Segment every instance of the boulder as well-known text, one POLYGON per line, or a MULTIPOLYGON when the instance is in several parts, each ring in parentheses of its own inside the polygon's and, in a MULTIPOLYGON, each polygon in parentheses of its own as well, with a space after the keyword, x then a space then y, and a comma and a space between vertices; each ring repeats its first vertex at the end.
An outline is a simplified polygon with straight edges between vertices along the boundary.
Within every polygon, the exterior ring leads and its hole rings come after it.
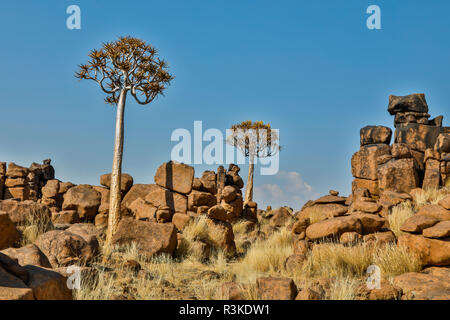
POLYGON ((423 230, 431 227, 439 222, 439 220, 431 216, 424 215, 420 215, 416 214, 406 220, 405 221, 400 228, 401 231, 412 233, 416 233, 420 234, 423 230))
POLYGON ((355 191, 355 190, 363 188, 369 190, 370 194, 375 196, 380 194, 378 181, 363 179, 355 178, 352 183, 352 193, 356 192, 355 191))
MULTIPOLYGON (((145 200, 152 205, 157 208, 165 207, 169 207, 172 213, 177 212, 186 213, 188 205, 187 206, 188 201, 187 197, 181 194, 160 188, 160 189, 153 191, 146 195, 145 200)), ((216 198, 213 196, 214 200, 216 198)))
POLYGON ((161 189, 161 187, 155 184, 134 184, 131 188, 123 198, 121 204, 121 212, 122 216, 128 216, 132 214, 129 208, 130 205, 138 198, 140 198, 145 199, 145 198, 150 192, 161 189))
POLYGON ((73 210, 65 210, 67 211, 53 212, 52 215, 52 223, 55 224, 71 224, 78 223, 80 222, 80 218, 77 211, 73 210))
POLYGON ((11 220, 8 214, 8 213, 0 211, 0 250, 10 247, 15 243, 20 240, 20 234, 17 229, 13 222, 11 220))
POLYGON ((244 300, 245 298, 242 288, 237 284, 234 282, 224 282, 220 288, 221 299, 226 300, 244 300))
POLYGON ((207 192, 203 192, 194 190, 188 195, 188 209, 191 210, 195 207, 205 206, 210 207, 211 207, 217 204, 217 198, 212 194, 207 192))
POLYGON ((423 236, 427 237, 428 238, 445 238, 450 237, 450 221, 443 221, 423 230, 423 236))
POLYGON ((129 218, 123 218, 119 224, 117 230, 112 239, 112 244, 121 245, 126 245, 135 242, 138 247, 141 254, 145 257, 150 258, 155 255, 162 254, 173 254, 177 246, 177 238, 175 226, 171 223, 156 223, 136 220, 129 218))
POLYGON ((98 192, 101 194, 101 203, 99 208, 98 209, 98 213, 104 213, 108 214, 109 213, 110 197, 110 190, 104 187, 96 186, 92 187, 98 192))
POLYGON ((450 153, 450 133, 442 133, 437 137, 436 142, 434 148, 438 153, 450 153))
POLYGON ((448 210, 450 210, 450 195, 447 195, 447 196, 439 201, 438 204, 439 205, 444 208, 448 210))
POLYGON ((175 213, 172 218, 172 222, 175 226, 178 231, 182 231, 187 224, 191 221, 191 216, 187 214, 181 213, 175 213))
POLYGON ((345 204, 346 200, 346 198, 345 197, 341 197, 336 195, 333 195, 329 194, 331 195, 326 195, 319 198, 313 202, 314 206, 316 204, 328 204, 332 203, 341 204, 345 204))
POLYGON ((388 244, 396 243, 397 239, 395 235, 392 231, 388 230, 390 231, 383 231, 377 232, 370 234, 368 234, 363 237, 363 241, 367 244, 379 247, 388 244))
POLYGON ((450 300, 450 268, 444 268, 430 267, 421 272, 413 272, 405 273, 395 277, 393 281, 394 286, 402 290, 405 299, 420 300, 450 300))
POLYGON ((228 203, 229 203, 235 200, 237 195, 237 191, 235 187, 231 186, 225 186, 222 192, 222 196, 224 201, 228 203))
POLYGON ((137 220, 153 221, 154 223, 156 220, 156 215, 157 207, 149 203, 141 198, 136 198, 131 204, 128 208, 133 214, 137 220))
POLYGON ((207 219, 208 233, 208 237, 211 243, 215 248, 223 250, 228 257, 233 256, 236 251, 236 246, 234 240, 234 235, 233 231, 232 226, 229 222, 219 221, 220 220, 207 219))
POLYGON ((306 236, 311 240, 320 240, 326 238, 332 238, 334 237, 339 239, 342 234, 346 232, 356 232, 361 234, 363 230, 363 226, 360 220, 354 216, 345 216, 341 217, 338 217, 318 222, 311 225, 306 229, 306 236))
POLYGON ((68 288, 67 283, 67 278, 62 275, 61 274, 50 269, 47 269, 32 265, 23 266, 28 272, 30 276, 28 286, 32 289, 35 300, 72 300, 72 291, 68 288))
POLYGON ((64 195, 64 201, 62 207, 63 210, 76 210, 78 214, 81 219, 94 219, 97 213, 101 203, 101 194, 97 191, 90 185, 79 185, 69 189, 64 195))
POLYGON ((410 149, 408 145, 403 143, 394 143, 391 147, 391 155, 396 159, 405 159, 412 158, 411 150, 410 149))
POLYGON ((39 236, 36 241, 35 244, 45 255, 48 259, 52 267, 55 268, 61 266, 66 266, 80 262, 87 262, 93 259, 98 252, 98 242, 95 247, 91 247, 81 236, 72 233, 65 230, 54 230, 45 233, 39 236))
POLYGON ((234 216, 229 215, 229 211, 228 213, 223 207, 219 205, 215 205, 208 210, 208 214, 209 218, 222 221, 231 221, 233 217, 234 216))
POLYGON ((33 290, 27 286, 24 281, 19 278, 8 272, 0 265, 0 300, 34 300, 33 290))
POLYGON ((392 115, 401 112, 407 112, 428 113, 428 106, 424 94, 412 94, 405 96, 400 96, 390 95, 389 98, 388 112, 392 115))
POLYGON ((375 201, 370 198, 363 197, 359 197, 354 201, 352 205, 352 209, 356 211, 360 211, 370 213, 377 213, 381 211, 382 207, 382 206, 375 201))
POLYGON ((440 205, 436 205, 430 204, 432 205, 428 205, 421 207, 417 213, 417 215, 423 215, 427 216, 432 217, 440 221, 446 221, 450 220, 450 210, 445 209, 441 206, 440 205))
POLYGON ((29 173, 29 169, 21 166, 19 166, 12 162, 11 161, 8 165, 8 167, 6 172, 6 176, 9 178, 26 178, 29 173))
POLYGON ((224 200, 222 200, 220 204, 229 214, 231 216, 235 219, 240 217, 242 215, 243 211, 243 198, 241 194, 238 194, 234 200, 228 203, 224 200))
POLYGON ((374 145, 369 145, 361 147, 361 149, 353 155, 351 161, 352 175, 357 178, 372 180, 377 180, 377 158, 383 155, 390 154, 390 149, 388 145, 384 144, 378 144, 374 145))
POLYGON ((392 191, 402 193, 409 193, 413 189, 419 187, 419 179, 417 171, 413 159, 400 159, 398 160, 392 160, 378 167, 378 173, 379 187, 381 192, 388 191, 392 191))
MULTIPOLYGON (((122 173, 121 176, 120 191, 124 194, 128 192, 130 190, 133 185, 133 177, 130 175, 126 173, 122 173)), ((107 174, 104 174, 100 176, 100 184, 110 189, 111 185, 111 173, 107 174)))
POLYGON ((314 216, 316 221, 320 221, 326 219, 345 215, 348 211, 348 207, 344 205, 335 203, 329 203, 325 204, 318 204, 307 207, 303 209, 297 214, 296 219, 302 219, 314 216))
POLYGON ((194 168, 185 164, 179 163, 174 161, 170 161, 162 164, 157 170, 154 179, 156 184, 163 187, 176 192, 184 194, 191 193, 194 176, 194 168))
POLYGON ((30 244, 20 248, 10 248, 0 251, 4 254, 17 261, 21 266, 30 265, 38 266, 46 268, 51 268, 51 265, 48 259, 37 246, 33 244, 30 244))
POLYGON ((263 277, 256 280, 256 283, 258 294, 262 300, 294 300, 298 293, 297 288, 293 280, 288 278, 263 277))
POLYGON ((359 233, 355 232, 344 232, 340 237, 339 242, 344 245, 354 245, 360 242, 363 238, 359 233))
POLYGON ((294 219, 291 213, 284 207, 279 208, 272 211, 272 216, 270 220, 271 225, 278 227, 284 226, 285 225, 293 221, 294 219))
POLYGON ((433 239, 426 238, 420 235, 405 234, 399 237, 398 240, 399 245, 405 246, 410 250, 415 253, 421 258, 421 262, 425 265, 434 266, 445 266, 450 264, 450 242, 441 240, 433 239))
POLYGON ((427 148, 434 148, 436 142, 442 128, 434 126, 425 124, 413 123, 401 123, 396 126, 395 137, 395 142, 407 144, 411 149, 424 153, 427 148))
POLYGON ((392 131, 390 128, 383 126, 366 126, 360 130, 360 145, 363 146, 373 144, 385 144, 389 145, 391 140, 392 135, 392 131))
POLYGON ((202 183, 202 190, 210 193, 215 194, 217 193, 216 174, 214 171, 204 171, 201 178, 200 179, 202 183))
POLYGON ((440 162, 440 161, 432 159, 428 159, 426 163, 425 172, 425 174, 422 187, 424 189, 437 189, 440 187, 441 183, 440 162))
POLYGON ((10 199, 6 200, 0 201, 0 211, 4 211, 8 213, 10 218, 13 223, 17 224, 21 224, 26 223, 29 219, 41 220, 45 220, 50 219, 52 214, 50 210, 46 205, 40 204, 30 200, 20 201, 10 199))
POLYGON ((376 232, 380 231, 385 224, 386 223, 386 219, 377 215, 377 214, 360 213, 356 213, 351 215, 361 221, 362 227, 362 232, 363 234, 367 234, 376 232))

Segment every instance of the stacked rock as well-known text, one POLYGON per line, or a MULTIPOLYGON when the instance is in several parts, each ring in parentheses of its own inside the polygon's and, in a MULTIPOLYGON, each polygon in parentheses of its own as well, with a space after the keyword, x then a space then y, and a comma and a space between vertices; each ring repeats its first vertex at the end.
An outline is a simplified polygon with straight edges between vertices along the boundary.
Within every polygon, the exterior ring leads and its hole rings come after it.
POLYGON ((24 167, 19 166, 11 162, 8 166, 6 173, 5 187, 4 194, 4 199, 18 199, 22 201, 24 200, 28 200, 30 196, 30 189, 28 177, 29 169, 24 167))
POLYGON ((6 163, 4 162, 0 162, 0 200, 3 199, 4 199, 4 192, 6 176, 6 163))

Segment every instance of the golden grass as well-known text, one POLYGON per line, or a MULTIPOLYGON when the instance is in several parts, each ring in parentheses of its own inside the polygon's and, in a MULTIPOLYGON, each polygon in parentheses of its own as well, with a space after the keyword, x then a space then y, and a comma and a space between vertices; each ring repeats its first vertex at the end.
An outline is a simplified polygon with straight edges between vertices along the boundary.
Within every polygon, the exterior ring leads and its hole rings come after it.
POLYGON ((35 242, 39 235, 54 229, 54 227, 50 217, 47 215, 38 211, 31 214, 27 215, 24 222, 17 225, 17 229, 21 232, 22 236, 20 246, 24 246, 35 242))
POLYGON ((406 201, 401 203, 398 205, 392 208, 391 213, 388 217, 388 220, 390 228, 394 233, 397 237, 403 234, 400 228, 406 220, 415 214, 415 210, 414 206, 410 201, 406 201))
POLYGON ((417 209, 425 205, 432 204, 436 204, 447 195, 450 194, 450 190, 449 186, 446 186, 446 187, 438 189, 428 189, 424 190, 421 192, 416 193, 413 198, 417 209))
POLYGON ((339 277, 335 279, 331 285, 330 292, 326 299, 331 300, 354 300, 356 296, 356 289, 360 286, 362 281, 351 277, 339 277))

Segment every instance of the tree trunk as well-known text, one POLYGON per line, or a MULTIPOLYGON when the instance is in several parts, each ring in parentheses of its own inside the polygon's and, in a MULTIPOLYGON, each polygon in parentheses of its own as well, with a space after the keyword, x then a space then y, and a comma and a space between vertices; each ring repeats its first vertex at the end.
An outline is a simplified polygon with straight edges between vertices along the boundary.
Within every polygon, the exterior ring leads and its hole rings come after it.
POLYGON ((253 201, 253 183, 254 165, 254 161, 252 156, 250 159, 248 174, 247 185, 245 194, 244 205, 245 206, 248 202, 253 201))
POLYGON ((127 91, 124 88, 121 92, 117 106, 115 135, 113 163, 112 168, 110 192, 110 201, 108 221, 108 226, 105 246, 110 245, 112 237, 116 230, 120 220, 121 198, 121 193, 120 189, 121 181, 121 172, 123 152, 124 132, 124 115, 127 91))

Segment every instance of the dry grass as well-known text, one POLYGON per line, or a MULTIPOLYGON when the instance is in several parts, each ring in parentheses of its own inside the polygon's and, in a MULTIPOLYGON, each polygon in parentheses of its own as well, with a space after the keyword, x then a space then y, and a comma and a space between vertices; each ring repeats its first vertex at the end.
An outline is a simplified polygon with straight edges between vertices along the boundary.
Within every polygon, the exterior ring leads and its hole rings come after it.
POLYGON ((391 214, 388 216, 388 220, 390 228, 394 233, 397 237, 403 234, 403 233, 400 229, 400 228, 406 220, 415 214, 415 210, 414 205, 409 201, 405 201, 407 202, 403 202, 396 206, 392 208, 391 214))
POLYGON ((424 190, 415 194, 414 199, 415 204, 416 208, 419 208, 425 205, 432 204, 436 204, 447 195, 450 194, 450 190, 449 185, 445 187, 440 189, 430 189, 424 190))
POLYGON ((54 229, 51 219, 49 216, 39 211, 38 211, 31 214, 27 215, 25 222, 21 223, 17 225, 18 230, 21 232, 22 236, 20 246, 24 246, 35 242, 39 235, 54 229))
POLYGON ((333 300, 354 300, 356 296, 356 292, 357 288, 361 285, 361 281, 355 278, 349 277, 337 277, 333 282, 331 286, 329 296, 326 297, 326 299, 333 300))

